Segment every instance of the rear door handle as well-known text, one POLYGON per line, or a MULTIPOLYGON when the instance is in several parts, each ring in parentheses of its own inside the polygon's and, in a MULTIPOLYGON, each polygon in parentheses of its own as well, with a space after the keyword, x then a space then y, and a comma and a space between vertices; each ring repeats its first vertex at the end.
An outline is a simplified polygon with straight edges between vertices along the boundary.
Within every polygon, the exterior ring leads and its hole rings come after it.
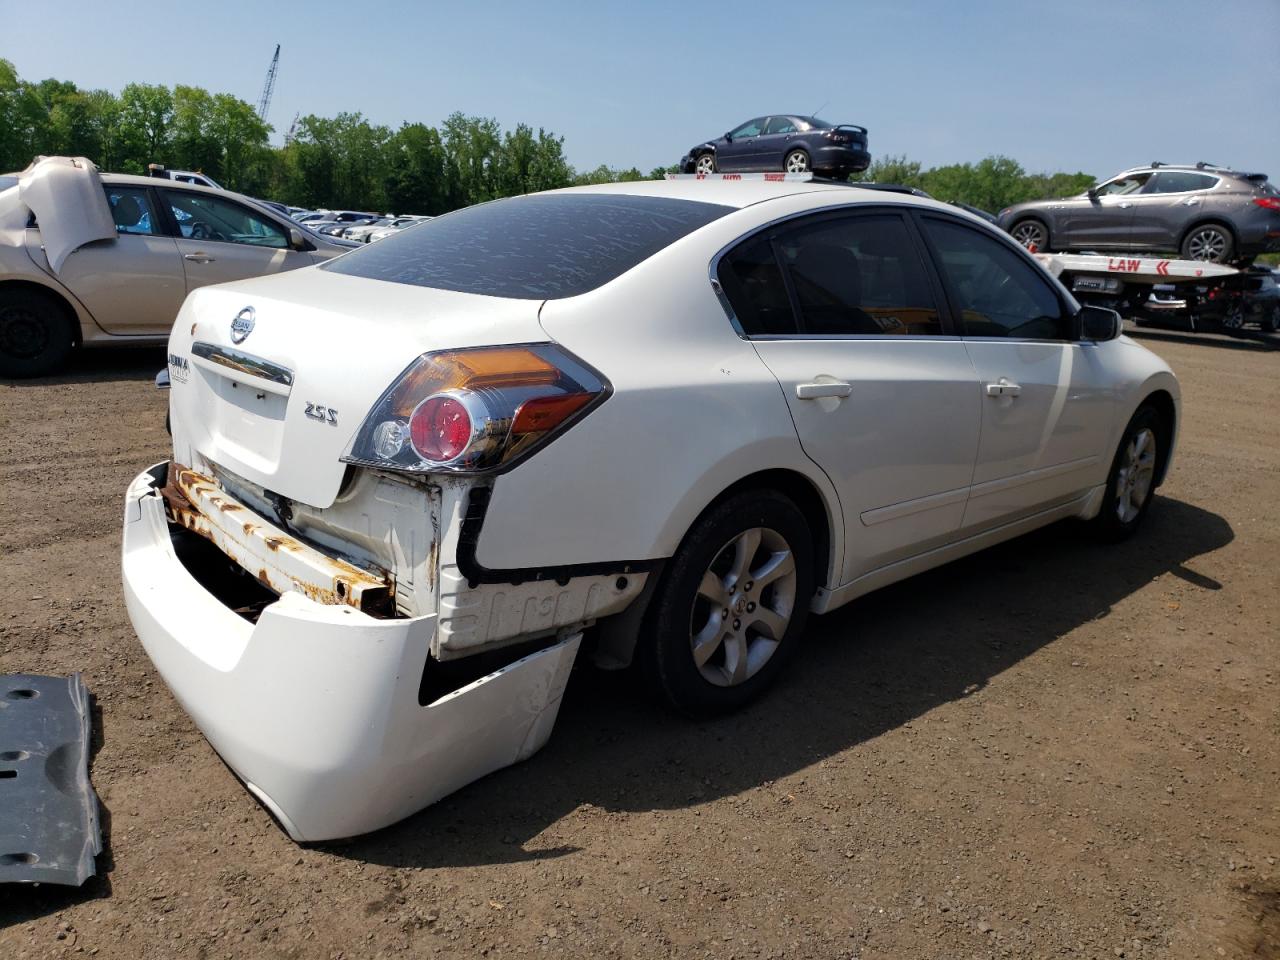
POLYGON ((1007 378, 1001 378, 998 382, 985 383, 985 392, 988 397, 1005 397, 1003 396, 1015 397, 1019 396, 1021 392, 1021 386, 1008 380, 1007 378))
POLYGON ((184 259, 192 262, 203 263, 214 262, 216 259, 202 252, 184 254, 184 259))
POLYGON ((837 398, 846 398, 851 395, 852 387, 848 382, 833 381, 823 382, 800 383, 795 387, 796 397, 800 399, 837 398))
POLYGON ((1133 206, 1132 202, 1126 202, 1118 202, 1116 206, 1120 209, 1127 209, 1133 206))

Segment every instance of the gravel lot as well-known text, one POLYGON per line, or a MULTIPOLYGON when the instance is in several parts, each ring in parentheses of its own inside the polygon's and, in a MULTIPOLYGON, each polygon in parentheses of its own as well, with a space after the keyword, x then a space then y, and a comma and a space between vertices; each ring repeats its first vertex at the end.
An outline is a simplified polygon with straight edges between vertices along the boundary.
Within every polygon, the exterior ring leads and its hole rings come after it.
POLYGON ((108 847, 84 890, 0 887, 0 957, 307 957, 456 956, 934 958, 1007 957, 1280 957, 1280 600, 1280 354, 1275 343, 1163 335, 1145 342, 1171 361, 1183 381, 1185 415, 1178 461, 1137 540, 1103 549, 1064 524, 890 588, 813 623, 805 654, 772 695, 741 714, 699 726, 671 716, 628 677, 577 670, 549 747, 526 763, 494 775, 395 827, 344 845, 300 848, 291 843, 217 758, 167 692, 134 638, 119 595, 118 554, 122 490, 140 468, 165 458, 164 399, 150 384, 162 352, 120 352, 81 358, 68 376, 0 386, 0 548, 11 572, 0 606, 0 672, 84 673, 97 702, 93 780, 103 802, 108 847))

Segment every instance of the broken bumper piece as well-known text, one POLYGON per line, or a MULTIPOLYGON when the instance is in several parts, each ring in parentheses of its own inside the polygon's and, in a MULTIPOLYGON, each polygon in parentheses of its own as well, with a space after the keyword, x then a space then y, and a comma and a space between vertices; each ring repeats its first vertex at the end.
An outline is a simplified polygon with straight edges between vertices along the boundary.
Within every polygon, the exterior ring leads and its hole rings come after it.
POLYGON ((482 776, 532 755, 548 740, 580 638, 577 634, 514 662, 428 704, 417 701, 435 622, 434 615, 408 619, 378 619, 346 604, 324 604, 299 592, 286 592, 263 609, 255 624, 247 621, 210 593, 177 558, 160 489, 166 467, 159 465, 135 478, 126 495, 122 558, 124 593, 133 628, 167 685, 215 749, 297 842, 312 842, 358 835, 394 823, 482 776))
POLYGON ((97 800, 88 777, 91 726, 89 693, 79 673, 68 677, 0 675, 0 882, 47 883, 79 886, 95 872, 95 857, 102 849, 97 800))

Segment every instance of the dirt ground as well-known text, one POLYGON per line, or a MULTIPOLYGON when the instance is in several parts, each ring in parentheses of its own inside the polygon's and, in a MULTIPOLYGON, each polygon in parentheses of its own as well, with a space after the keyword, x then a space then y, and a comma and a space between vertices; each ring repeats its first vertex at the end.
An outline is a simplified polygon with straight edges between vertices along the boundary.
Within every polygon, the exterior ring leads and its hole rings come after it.
POLYGON ((1100 548, 1066 523, 882 591, 812 623, 805 653, 770 696, 737 716, 697 725, 671 715, 629 677, 576 670, 551 743, 528 762, 486 778, 397 826, 341 846, 295 847, 220 761, 170 696, 132 634, 119 593, 118 554, 123 488, 141 468, 166 457, 163 396, 151 386, 162 352, 84 356, 67 376, 0 387, 0 546, 9 574, 0 606, 0 672, 83 673, 96 698, 100 745, 91 767, 107 830, 99 876, 80 889, 0 887, 0 957, 341 958, 439 956, 938 958, 1280 957, 1280 415, 1280 344, 1164 335, 1144 341, 1171 362, 1183 381, 1185 416, 1177 462, 1138 539, 1100 548))

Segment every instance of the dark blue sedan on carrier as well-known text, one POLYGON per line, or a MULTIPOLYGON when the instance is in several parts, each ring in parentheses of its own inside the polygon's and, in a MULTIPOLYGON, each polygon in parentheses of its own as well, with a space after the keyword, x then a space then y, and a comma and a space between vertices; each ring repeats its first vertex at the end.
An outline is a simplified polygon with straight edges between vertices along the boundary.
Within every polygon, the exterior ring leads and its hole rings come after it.
POLYGON ((813 172, 838 177, 865 170, 870 163, 866 128, 849 124, 833 124, 816 117, 796 115, 769 115, 752 119, 721 137, 695 146, 680 160, 681 173, 781 171, 790 173, 813 172))

